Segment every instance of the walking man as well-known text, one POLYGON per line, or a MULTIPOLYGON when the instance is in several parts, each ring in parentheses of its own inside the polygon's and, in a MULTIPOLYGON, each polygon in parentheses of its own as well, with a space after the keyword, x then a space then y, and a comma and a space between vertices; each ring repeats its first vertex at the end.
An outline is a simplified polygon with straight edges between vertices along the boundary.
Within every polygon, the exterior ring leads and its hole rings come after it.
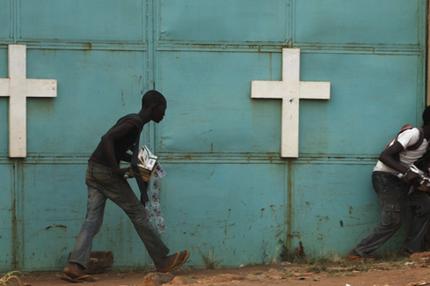
POLYGON ((64 275, 74 281, 87 276, 84 271, 89 260, 93 238, 98 232, 102 224, 106 200, 110 199, 122 209, 130 219, 154 263, 158 272, 169 272, 178 268, 186 262, 190 253, 186 250, 169 255, 169 251, 147 219, 146 212, 143 204, 135 195, 125 178, 125 174, 130 172, 129 168, 120 169, 119 162, 124 161, 130 162, 137 157, 139 139, 143 126, 151 120, 158 123, 163 119, 167 106, 166 100, 162 94, 154 90, 145 93, 142 98, 142 107, 138 114, 129 114, 119 119, 115 125, 108 130, 89 159, 86 177, 86 184, 88 188, 87 214, 66 267, 64 269, 64 275), (126 152, 133 151, 133 156, 126 152))

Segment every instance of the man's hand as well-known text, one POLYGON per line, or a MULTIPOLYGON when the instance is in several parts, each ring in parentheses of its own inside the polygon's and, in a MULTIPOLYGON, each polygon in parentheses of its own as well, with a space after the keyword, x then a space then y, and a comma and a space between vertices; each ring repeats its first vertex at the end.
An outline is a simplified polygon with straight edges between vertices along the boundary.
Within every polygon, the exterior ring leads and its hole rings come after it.
POLYGON ((128 168, 126 168, 126 172, 125 172, 124 176, 126 179, 135 177, 135 174, 132 168, 130 167, 128 168))
POLYGON ((419 184, 420 179, 420 175, 412 171, 411 172, 409 168, 408 171, 404 174, 403 175, 402 179, 407 183, 411 185, 415 185, 419 184))
POLYGON ((430 192, 430 186, 427 184, 421 184, 416 188, 418 191, 425 192, 430 192))
POLYGON ((423 171, 419 169, 414 165, 412 164, 403 174, 402 179, 407 183, 416 187, 425 183, 427 177, 425 176, 423 171))

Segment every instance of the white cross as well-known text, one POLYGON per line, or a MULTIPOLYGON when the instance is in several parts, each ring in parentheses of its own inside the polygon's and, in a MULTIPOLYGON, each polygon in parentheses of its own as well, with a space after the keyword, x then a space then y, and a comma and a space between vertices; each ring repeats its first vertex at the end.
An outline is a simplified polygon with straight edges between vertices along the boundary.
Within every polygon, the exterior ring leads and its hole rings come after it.
POLYGON ((27 154, 26 149, 26 97, 56 97, 57 92, 57 84, 56 80, 26 79, 26 45, 8 45, 8 62, 9 78, 0 78, 0 96, 9 96, 9 157, 14 158, 25 158, 27 154))
POLYGON ((251 92, 251 98, 278 99, 282 99, 282 122, 281 157, 297 158, 299 154, 299 99, 330 99, 330 82, 304 82, 300 81, 300 49, 292 49, 284 48, 282 51, 283 62, 282 67, 282 81, 252 81, 251 92))

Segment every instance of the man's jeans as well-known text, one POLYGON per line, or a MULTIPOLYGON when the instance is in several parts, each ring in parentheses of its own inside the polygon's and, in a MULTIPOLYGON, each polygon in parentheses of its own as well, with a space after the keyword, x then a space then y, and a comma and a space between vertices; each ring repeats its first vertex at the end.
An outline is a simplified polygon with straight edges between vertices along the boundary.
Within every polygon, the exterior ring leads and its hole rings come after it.
POLYGON ((119 206, 128 215, 147 250, 156 265, 160 263, 162 258, 169 254, 169 249, 165 246, 152 226, 148 221, 146 211, 144 207, 133 192, 126 180, 118 175, 112 173, 111 169, 102 165, 93 162, 89 162, 86 177, 86 183, 88 187, 88 200, 86 217, 76 241, 74 249, 71 254, 69 262, 77 263, 84 267, 87 267, 92 246, 93 237, 97 234, 102 224, 106 200, 109 199, 119 206))
POLYGON ((373 186, 378 198, 381 209, 381 213, 380 222, 373 232, 359 243, 354 250, 358 254, 365 257, 369 255, 381 246, 394 235, 401 226, 402 220, 409 217, 408 221, 409 229, 406 241, 404 247, 408 252, 414 252, 422 250, 424 238, 429 228, 430 220, 430 200, 427 194, 421 192, 416 192, 408 196, 409 186, 397 177, 391 174, 383 172, 373 172, 372 177, 373 186))

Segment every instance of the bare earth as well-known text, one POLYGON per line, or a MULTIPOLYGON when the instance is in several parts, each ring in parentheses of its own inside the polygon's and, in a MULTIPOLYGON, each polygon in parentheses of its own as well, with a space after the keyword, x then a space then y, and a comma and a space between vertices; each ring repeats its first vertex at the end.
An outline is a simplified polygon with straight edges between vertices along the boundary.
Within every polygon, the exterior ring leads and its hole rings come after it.
MULTIPOLYGON (((141 272, 114 272, 94 275, 99 281, 81 284, 87 286, 155 286, 160 285, 159 280, 166 279, 171 281, 161 285, 219 286, 231 285, 262 286, 275 285, 302 286, 306 285, 331 286, 337 285, 350 286, 368 285, 373 286, 392 286, 396 285, 409 286, 419 286, 430 285, 430 262, 416 257, 415 259, 409 259, 386 261, 381 260, 373 261, 348 262, 344 261, 330 262, 319 262, 304 264, 294 264, 285 262, 275 265, 247 267, 236 269, 196 270, 189 269, 174 273, 174 276, 163 276, 155 273, 141 272)), ((31 273, 21 276, 25 286, 44 286, 77 285, 63 281, 58 278, 59 273, 31 273)))

